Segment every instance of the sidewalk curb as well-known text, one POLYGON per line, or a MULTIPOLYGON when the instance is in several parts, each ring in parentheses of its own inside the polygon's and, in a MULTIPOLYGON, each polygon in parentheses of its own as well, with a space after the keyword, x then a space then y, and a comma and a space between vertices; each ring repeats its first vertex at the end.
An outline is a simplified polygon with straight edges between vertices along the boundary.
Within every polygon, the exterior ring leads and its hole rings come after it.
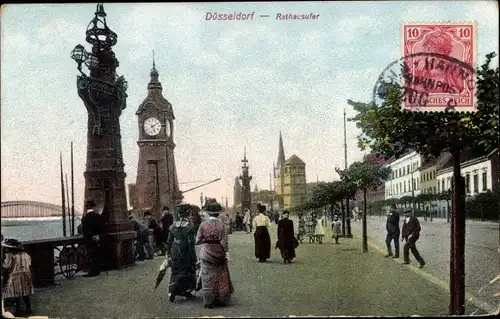
MULTIPOLYGON (((473 295, 473 294, 466 292, 466 301, 471 303, 478 308, 479 308, 491 315, 498 314, 500 310, 500 307, 495 307, 473 295)), ((450 293, 449 284, 446 282, 426 272, 421 270, 417 267, 410 264, 407 267, 435 285, 445 290, 449 295, 450 293)), ((368 245, 382 255, 386 253, 385 248, 382 248, 369 237, 368 238, 368 245)), ((397 264, 401 265, 404 263, 400 260, 390 258, 397 264)))

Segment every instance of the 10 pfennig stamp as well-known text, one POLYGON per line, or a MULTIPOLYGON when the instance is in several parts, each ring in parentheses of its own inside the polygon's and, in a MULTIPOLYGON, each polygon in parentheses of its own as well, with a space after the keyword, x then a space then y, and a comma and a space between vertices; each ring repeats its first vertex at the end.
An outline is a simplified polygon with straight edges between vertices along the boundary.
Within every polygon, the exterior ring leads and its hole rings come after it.
POLYGON ((421 92, 425 99, 425 104, 420 100, 417 106, 411 99, 403 99, 403 109, 425 111, 443 111, 447 109, 454 109, 458 111, 476 111, 476 81, 474 71, 476 67, 476 32, 477 26, 475 22, 464 23, 442 22, 423 23, 404 23, 402 29, 403 55, 407 69, 403 77, 404 87, 421 92))

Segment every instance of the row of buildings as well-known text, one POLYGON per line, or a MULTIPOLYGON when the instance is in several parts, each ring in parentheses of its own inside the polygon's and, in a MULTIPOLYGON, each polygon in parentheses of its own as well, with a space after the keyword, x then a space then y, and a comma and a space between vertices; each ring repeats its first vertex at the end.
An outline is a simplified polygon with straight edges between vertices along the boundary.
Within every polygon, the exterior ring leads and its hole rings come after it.
MULTIPOLYGON (((453 159, 450 153, 445 152, 438 157, 426 160, 416 152, 411 152, 397 159, 386 160, 370 155, 364 156, 364 161, 379 163, 391 168, 392 173, 389 179, 380 187, 369 191, 366 202, 371 203, 383 200, 398 199, 405 197, 416 197, 422 194, 438 194, 449 191, 452 187, 453 165, 453 159)), ((498 148, 488 153, 479 153, 471 151, 466 151, 462 153, 460 158, 462 175, 465 179, 465 189, 467 197, 472 197, 480 193, 498 190, 499 156, 498 148)), ((440 217, 446 216, 449 206, 449 202, 436 200, 431 203, 429 209, 435 212, 440 217)), ((363 199, 360 194, 355 198, 358 203, 363 199)))

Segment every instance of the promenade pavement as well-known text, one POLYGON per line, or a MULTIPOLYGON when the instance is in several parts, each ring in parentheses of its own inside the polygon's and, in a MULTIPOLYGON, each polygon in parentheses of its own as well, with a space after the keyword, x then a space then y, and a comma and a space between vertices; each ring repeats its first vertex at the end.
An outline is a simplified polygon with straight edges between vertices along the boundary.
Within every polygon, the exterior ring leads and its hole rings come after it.
MULTIPOLYGON (((72 280, 62 281, 59 285, 37 290, 33 299, 35 315, 44 315, 53 318, 135 318, 216 316, 235 317, 248 316, 259 317, 308 316, 372 315, 381 316, 407 316, 411 315, 432 316, 446 315, 448 308, 448 296, 441 287, 423 279, 411 269, 396 266, 392 260, 381 258, 382 254, 374 250, 363 254, 359 237, 351 239, 341 239, 338 245, 331 240, 328 226, 324 244, 310 244, 305 242, 298 247, 295 263, 283 265, 278 250, 274 250, 276 234, 276 224, 271 228, 272 240, 272 257, 267 263, 258 263, 254 257, 253 236, 244 232, 234 232, 230 237, 230 272, 236 290, 230 303, 227 307, 204 310, 200 296, 196 301, 185 301, 180 298, 173 303, 169 303, 167 295, 168 277, 161 283, 157 291, 153 291, 156 274, 163 259, 159 256, 153 260, 138 263, 133 267, 92 278, 77 277, 72 280)), ((467 310, 470 315, 477 307, 468 304, 467 310)))
MULTIPOLYGON (((467 220, 466 227, 465 268, 466 278, 465 278, 467 297, 477 305, 489 311, 498 311, 500 304, 500 297, 494 295, 500 293, 500 281, 490 284, 493 279, 500 274, 499 229, 499 222, 483 222, 475 220, 467 220)), ((426 262, 424 269, 411 268, 427 279, 434 282, 449 291, 450 234, 450 225, 445 219, 439 218, 435 219, 431 222, 429 217, 427 222, 419 218, 422 230, 417 244, 417 248, 426 262)), ((387 253, 385 242, 386 230, 386 217, 367 217, 367 229, 369 241, 373 249, 385 254, 387 253)), ((362 221, 352 222, 352 233, 358 237, 362 237, 362 221)), ((402 256, 403 243, 400 241, 400 258, 395 263, 403 263, 402 256)), ((418 266, 418 264, 410 252, 410 257, 413 265, 418 266)), ((402 228, 402 219, 399 224, 402 228)))

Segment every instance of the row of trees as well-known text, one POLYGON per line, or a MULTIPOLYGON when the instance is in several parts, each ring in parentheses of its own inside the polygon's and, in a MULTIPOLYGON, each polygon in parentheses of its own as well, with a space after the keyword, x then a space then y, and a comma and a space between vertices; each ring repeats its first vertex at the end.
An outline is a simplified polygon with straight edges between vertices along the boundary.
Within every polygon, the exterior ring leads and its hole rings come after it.
POLYGON ((330 209, 335 206, 339 206, 342 214, 342 232, 343 236, 352 237, 350 223, 350 219, 345 215, 349 213, 344 209, 346 201, 354 198, 357 192, 363 192, 364 199, 363 218, 363 251, 368 252, 366 229, 366 216, 367 206, 366 195, 369 190, 384 184, 391 174, 391 169, 380 164, 368 162, 354 162, 346 170, 336 169, 341 179, 337 181, 320 183, 315 186, 309 199, 303 206, 297 208, 297 210, 302 210, 315 209, 324 207, 330 209))
MULTIPOLYGON (((382 104, 347 101, 358 114, 351 119, 362 132, 358 137, 358 145, 363 149, 369 149, 373 154, 383 156, 387 158, 398 157, 410 151, 415 151, 427 158, 433 157, 437 158, 442 152, 449 152, 453 158, 453 187, 450 262, 450 315, 463 315, 465 311, 465 274, 464 270, 466 201, 465 196, 465 182, 460 169, 460 154, 467 149, 474 149, 486 152, 497 148, 499 144, 499 126, 500 108, 499 97, 500 75, 499 68, 492 68, 491 63, 496 54, 492 53, 486 55, 485 63, 475 71, 477 98, 477 111, 473 113, 469 112, 458 112, 452 109, 441 112, 411 112, 401 108, 404 89, 400 84, 387 82, 380 86, 385 89, 377 92, 382 104)), ((401 65, 403 75, 408 73, 407 66, 401 65)))

